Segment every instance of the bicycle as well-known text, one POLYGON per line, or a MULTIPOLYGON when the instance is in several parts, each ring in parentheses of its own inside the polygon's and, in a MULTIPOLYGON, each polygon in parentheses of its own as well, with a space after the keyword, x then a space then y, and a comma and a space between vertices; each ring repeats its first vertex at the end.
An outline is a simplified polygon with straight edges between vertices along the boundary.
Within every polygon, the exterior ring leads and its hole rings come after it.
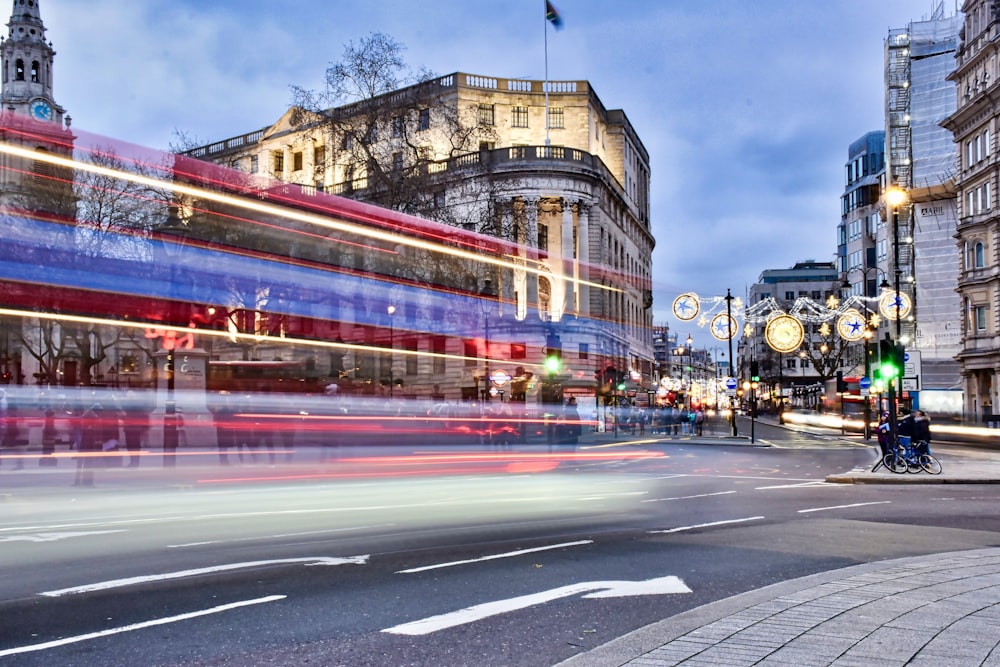
POLYGON ((939 460, 930 453, 929 442, 914 441, 909 437, 900 435, 896 446, 886 454, 882 461, 883 465, 889 470, 895 473, 917 473, 922 470, 930 474, 940 474, 943 468, 939 460))

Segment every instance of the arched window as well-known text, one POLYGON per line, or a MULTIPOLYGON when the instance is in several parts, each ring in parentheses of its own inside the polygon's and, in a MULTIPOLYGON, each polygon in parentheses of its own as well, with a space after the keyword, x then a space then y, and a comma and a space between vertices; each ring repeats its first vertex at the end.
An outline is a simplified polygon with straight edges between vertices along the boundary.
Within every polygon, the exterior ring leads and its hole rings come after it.
POLYGON ((31 78, 30 80, 35 83, 39 82, 39 71, 40 67, 38 61, 32 61, 30 74, 31 78))
POLYGON ((985 265, 985 248, 983 242, 977 242, 974 247, 974 255, 973 260, 974 264, 974 268, 983 268, 985 265))
POLYGON ((15 80, 19 81, 23 81, 25 77, 24 68, 24 61, 18 58, 15 63, 15 80))
POLYGON ((551 300, 552 292, 550 280, 542 276, 538 276, 538 308, 543 321, 548 321, 551 316, 550 307, 551 309, 551 300))

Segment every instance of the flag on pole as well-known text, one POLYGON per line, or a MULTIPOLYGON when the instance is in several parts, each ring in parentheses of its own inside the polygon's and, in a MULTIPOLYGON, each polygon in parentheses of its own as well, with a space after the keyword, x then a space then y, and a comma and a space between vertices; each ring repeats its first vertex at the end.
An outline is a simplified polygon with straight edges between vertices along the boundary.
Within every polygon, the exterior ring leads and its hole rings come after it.
POLYGON ((546 20, 552 23, 555 29, 561 29, 563 25, 563 22, 561 17, 554 6, 547 0, 546 1, 546 20))

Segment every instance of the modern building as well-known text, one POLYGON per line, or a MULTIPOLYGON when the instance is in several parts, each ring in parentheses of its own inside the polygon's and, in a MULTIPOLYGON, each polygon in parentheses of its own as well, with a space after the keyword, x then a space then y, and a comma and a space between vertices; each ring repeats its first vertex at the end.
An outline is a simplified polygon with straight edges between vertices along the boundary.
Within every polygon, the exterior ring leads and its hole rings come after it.
MULTIPOLYGON (((608 110, 587 81, 536 81, 454 73, 358 103, 312 115, 293 108, 272 126, 185 151, 187 155, 303 187, 406 210, 389 192, 397 181, 381 179, 371 160, 358 159, 357 145, 364 140, 368 154, 386 155, 389 173, 412 174, 419 159, 420 213, 471 231, 489 234, 514 245, 520 260, 540 271, 487 270, 462 287, 474 293, 488 283, 496 293, 500 309, 490 317, 490 356, 502 362, 516 349, 536 358, 557 339, 567 368, 562 383, 567 390, 593 390, 596 372, 609 367, 626 372, 638 389, 656 383, 652 318, 651 255, 654 244, 649 211, 649 155, 623 110, 608 110), (472 143, 456 154, 450 129, 461 129, 472 143)), ((472 398, 485 369, 460 367, 419 373, 417 393, 438 385, 448 398, 472 398)))
POLYGON ((886 269, 889 282, 910 301, 911 314, 897 322, 887 322, 889 332, 906 346, 910 362, 900 388, 923 408, 939 414, 960 413, 960 370, 955 358, 961 351, 958 318, 960 304, 956 289, 959 257, 953 241, 957 229, 955 147, 950 132, 940 125, 955 111, 955 82, 948 77, 954 67, 962 16, 945 17, 943 1, 928 20, 910 22, 905 29, 891 29, 885 43, 886 123, 886 158, 885 187, 899 187, 908 194, 908 204, 882 209, 888 232, 888 247, 883 247, 879 236, 878 265, 886 269))
POLYGON ((815 306, 826 304, 831 297, 840 298, 842 277, 835 263, 803 260, 786 269, 771 269, 763 271, 755 284, 750 286, 746 306, 747 323, 753 329, 751 335, 741 337, 738 357, 741 368, 738 377, 751 378, 750 364, 755 361, 760 372, 761 384, 757 394, 762 408, 777 410, 779 405, 791 405, 794 397, 805 398, 806 388, 818 393, 818 387, 840 369, 843 373, 851 346, 846 346, 815 306), (801 330, 792 329, 778 334, 773 330, 774 318, 785 314, 801 323, 801 330), (776 342, 785 351, 777 351, 769 340, 776 342))
POLYGON ((959 339, 957 359, 960 365, 966 418, 991 419, 1000 400, 1000 210, 993 201, 1000 179, 995 138, 1000 128, 1000 103, 996 100, 1000 85, 1000 56, 996 47, 1000 36, 1000 19, 994 2, 987 0, 966 0, 962 4, 964 19, 958 34, 958 44, 949 80, 955 87, 957 108, 941 123, 951 133, 958 150, 955 182, 958 223, 954 236, 957 240, 957 292, 960 303, 948 321, 959 339))

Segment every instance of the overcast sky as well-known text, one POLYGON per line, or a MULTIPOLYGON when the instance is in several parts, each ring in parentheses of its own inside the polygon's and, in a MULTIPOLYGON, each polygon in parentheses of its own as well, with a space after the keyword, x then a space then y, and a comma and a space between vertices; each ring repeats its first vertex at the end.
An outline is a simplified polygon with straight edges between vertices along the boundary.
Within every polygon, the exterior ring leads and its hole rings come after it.
MULTIPOLYGON (((883 44, 888 31, 931 16, 937 0, 552 0, 565 22, 562 31, 548 30, 549 79, 588 80, 607 108, 624 110, 650 153, 653 231, 657 242, 653 264, 655 322, 668 322, 681 340, 691 333, 699 346, 719 345, 695 323, 678 324, 670 314, 673 298, 686 291, 705 296, 743 295, 764 269, 786 268, 803 259, 833 261, 848 145, 867 132, 883 128, 883 44)), ((379 30, 407 46, 407 64, 443 74, 459 71, 509 78, 544 79, 544 0, 43 0, 41 14, 56 50, 54 95, 80 129, 156 148, 167 148, 179 130, 204 143, 259 129, 276 121, 291 102, 290 84, 319 89, 326 66, 340 58, 344 44, 379 30)), ((945 15, 955 15, 955 0, 946 0, 945 15)))

